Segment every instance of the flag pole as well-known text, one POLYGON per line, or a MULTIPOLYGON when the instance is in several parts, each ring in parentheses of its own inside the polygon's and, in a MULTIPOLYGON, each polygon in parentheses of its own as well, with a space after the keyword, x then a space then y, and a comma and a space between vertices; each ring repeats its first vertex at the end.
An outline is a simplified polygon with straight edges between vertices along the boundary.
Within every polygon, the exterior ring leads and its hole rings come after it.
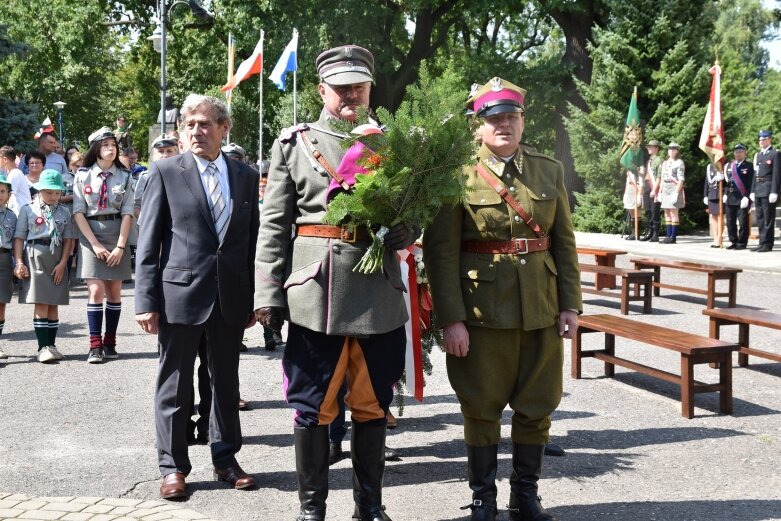
MULTIPOLYGON (((234 43, 232 33, 229 33, 228 46, 228 64, 227 81, 230 82, 232 78, 233 74, 234 60, 234 43)), ((233 88, 226 93, 228 112, 231 113, 232 99, 232 94, 233 88)), ((228 129, 227 136, 227 142, 230 143, 231 142, 230 135, 230 129, 228 129)))
POLYGON ((263 54, 264 32, 262 28, 260 32, 261 66, 261 70, 259 74, 259 129, 258 152, 259 168, 262 172, 263 140, 262 130, 263 126, 263 54))
POLYGON ((296 40, 296 44, 295 61, 293 72, 293 125, 297 125, 297 53, 298 55, 297 46, 297 36, 298 32, 297 29, 294 29, 294 35, 293 35, 296 40))
MULTIPOLYGON (((639 234, 638 211, 638 198, 641 198, 643 196, 639 193, 638 178, 638 173, 634 170, 633 175, 635 182, 635 193, 634 216, 634 228, 633 232, 635 241, 639 241, 639 234)), ((637 86, 634 87, 633 96, 636 101, 637 99, 637 86)))

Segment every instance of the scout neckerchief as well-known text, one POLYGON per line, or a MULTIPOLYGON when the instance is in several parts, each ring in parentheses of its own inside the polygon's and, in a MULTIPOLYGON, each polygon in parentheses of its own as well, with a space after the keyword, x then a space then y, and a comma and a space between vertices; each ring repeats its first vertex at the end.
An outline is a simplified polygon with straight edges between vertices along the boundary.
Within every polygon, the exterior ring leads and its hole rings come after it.
POLYGON ((732 178, 733 182, 743 198, 747 195, 747 190, 742 180, 741 180, 737 170, 737 161, 732 161, 732 178))
POLYGON ((54 217, 54 212, 57 206, 56 205, 52 206, 41 202, 40 205, 42 215, 48 228, 50 240, 49 249, 51 254, 54 254, 56 250, 62 243, 62 238, 58 229, 54 217))
POLYGON ((99 197, 98 204, 98 209, 101 210, 107 208, 108 204, 108 186, 107 182, 108 178, 114 174, 109 171, 105 171, 98 174, 98 175, 102 180, 99 197))
POLYGON ((489 172, 479 163, 475 167, 476 170, 484 179, 502 198, 509 205, 517 212, 539 239, 547 236, 534 220, 525 210, 518 201, 511 196, 505 185, 489 172))
POLYGON ((1 217, 0 218, 0 247, 1 247, 5 240, 4 233, 4 226, 5 220, 7 213, 7 207, 4 207, 0 212, 1 217))

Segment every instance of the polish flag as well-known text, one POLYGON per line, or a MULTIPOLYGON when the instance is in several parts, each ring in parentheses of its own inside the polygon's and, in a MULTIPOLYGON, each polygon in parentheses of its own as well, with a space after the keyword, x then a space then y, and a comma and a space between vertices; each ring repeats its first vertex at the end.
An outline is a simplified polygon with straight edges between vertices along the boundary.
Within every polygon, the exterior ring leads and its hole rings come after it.
POLYGON ((257 44, 252 55, 240 64, 232 78, 220 90, 224 92, 231 90, 236 87, 239 83, 253 75, 261 73, 263 63, 262 54, 262 38, 257 44))

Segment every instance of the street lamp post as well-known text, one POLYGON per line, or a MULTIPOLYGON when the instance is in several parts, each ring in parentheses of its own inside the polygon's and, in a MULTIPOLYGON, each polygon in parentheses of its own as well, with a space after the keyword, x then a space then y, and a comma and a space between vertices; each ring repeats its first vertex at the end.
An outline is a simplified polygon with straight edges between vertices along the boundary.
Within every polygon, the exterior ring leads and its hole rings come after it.
POLYGON ((62 146, 64 147, 64 138, 63 129, 62 114, 64 107, 67 103, 60 101, 54 102, 54 106, 58 109, 58 117, 59 135, 62 146))
POLYGON ((160 114, 161 134, 165 134, 166 122, 166 55, 167 39, 174 39, 171 37, 167 37, 167 24, 170 13, 176 5, 187 5, 195 16, 205 21, 212 20, 212 15, 201 6, 197 0, 175 0, 169 5, 168 0, 158 0, 158 26, 153 33, 147 39, 153 42, 154 49, 160 53, 161 57, 161 78, 160 82, 161 100, 161 110, 160 114))

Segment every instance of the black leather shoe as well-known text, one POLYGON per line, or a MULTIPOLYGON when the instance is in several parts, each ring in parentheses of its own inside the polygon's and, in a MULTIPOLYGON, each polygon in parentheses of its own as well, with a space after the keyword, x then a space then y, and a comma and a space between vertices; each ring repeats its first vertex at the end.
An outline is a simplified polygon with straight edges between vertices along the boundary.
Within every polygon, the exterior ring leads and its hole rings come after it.
POLYGON ((564 456, 566 453, 564 449, 560 446, 553 443, 549 443, 545 445, 544 454, 548 456, 552 456, 559 457, 564 456))
POLYGON ((731 244, 724 249, 726 249, 730 250, 737 249, 737 245, 733 243, 734 244, 731 244))
POLYGON ((745 250, 746 248, 746 246, 744 245, 736 245, 735 248, 735 250, 745 250))
POLYGON ((765 245, 763 246, 761 246, 755 250, 759 253, 762 252, 768 252, 772 251, 772 247, 765 245))
POLYGON ((343 452, 341 442, 339 443, 334 442, 330 442, 329 447, 329 466, 334 464, 340 461, 343 457, 343 452))

